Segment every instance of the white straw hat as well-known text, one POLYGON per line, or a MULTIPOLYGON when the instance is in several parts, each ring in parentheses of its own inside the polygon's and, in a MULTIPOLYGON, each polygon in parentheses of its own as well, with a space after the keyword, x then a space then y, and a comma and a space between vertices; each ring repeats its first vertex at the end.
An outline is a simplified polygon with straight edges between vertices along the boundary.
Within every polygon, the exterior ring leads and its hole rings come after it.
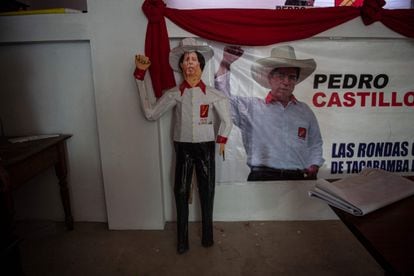
POLYGON ((204 57, 206 64, 208 60, 210 60, 214 53, 212 48, 210 46, 202 45, 197 44, 196 40, 193 38, 186 38, 182 40, 181 39, 179 46, 176 47, 171 50, 169 56, 169 62, 171 67, 174 71, 181 72, 181 68, 179 66, 179 61, 182 55, 186 52, 192 52, 196 51, 200 53, 204 56, 204 57))
POLYGON ((251 73, 254 80, 262 86, 267 88, 271 88, 268 80, 268 76, 271 71, 276 68, 293 67, 300 68, 300 72, 296 83, 299 83, 305 79, 315 71, 316 67, 316 62, 312 59, 306 59, 300 60, 296 59, 294 48, 288 45, 284 45, 272 49, 270 57, 260 59, 255 62, 251 67, 251 73))

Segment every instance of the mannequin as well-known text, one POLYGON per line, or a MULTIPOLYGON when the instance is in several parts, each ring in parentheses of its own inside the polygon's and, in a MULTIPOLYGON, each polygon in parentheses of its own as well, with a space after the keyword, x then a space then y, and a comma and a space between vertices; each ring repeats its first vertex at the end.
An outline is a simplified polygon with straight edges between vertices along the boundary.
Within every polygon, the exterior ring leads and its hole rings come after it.
POLYGON ((211 87, 205 85, 201 79, 202 72, 205 64, 213 55, 212 49, 208 46, 198 45, 194 39, 188 38, 181 41, 179 46, 170 51, 170 64, 173 69, 183 74, 184 81, 179 85, 167 91, 154 103, 150 102, 144 81, 145 73, 151 65, 149 58, 143 55, 136 55, 135 60, 136 68, 134 73, 141 101, 141 105, 147 120, 158 120, 167 110, 174 109, 174 146, 176 154, 176 162, 174 192, 177 214, 177 253, 182 254, 189 250, 188 233, 188 201, 191 191, 191 184, 193 169, 195 168, 197 178, 202 217, 202 246, 207 247, 214 245, 212 219, 215 188, 215 143, 219 143, 219 154, 224 157, 225 145, 232 126, 228 100, 222 93, 211 87), (214 130, 214 122, 215 118, 219 120, 219 129, 217 135, 214 130))

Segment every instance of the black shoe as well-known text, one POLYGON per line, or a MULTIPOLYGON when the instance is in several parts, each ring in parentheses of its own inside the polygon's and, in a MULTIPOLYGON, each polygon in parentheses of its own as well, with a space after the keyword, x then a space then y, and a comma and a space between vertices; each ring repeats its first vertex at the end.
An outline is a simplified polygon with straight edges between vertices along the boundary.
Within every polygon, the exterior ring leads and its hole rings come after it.
POLYGON ((206 247, 210 247, 214 245, 214 241, 212 240, 202 240, 202 246, 208 248, 206 247))
POLYGON ((189 250, 189 248, 188 244, 180 243, 177 246, 177 253, 179 254, 183 254, 189 250))

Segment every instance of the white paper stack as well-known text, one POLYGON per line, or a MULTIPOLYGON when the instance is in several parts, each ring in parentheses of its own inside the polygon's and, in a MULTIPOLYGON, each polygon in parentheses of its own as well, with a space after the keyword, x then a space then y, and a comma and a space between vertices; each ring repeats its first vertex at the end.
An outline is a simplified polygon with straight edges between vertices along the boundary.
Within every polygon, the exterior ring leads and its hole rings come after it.
POLYGON ((318 180, 314 188, 309 192, 309 196, 318 198, 325 201, 331 205, 357 216, 361 216, 414 194, 414 182, 402 176, 378 169, 366 168, 361 171, 358 175, 346 178, 333 182, 329 182, 322 179, 318 180))

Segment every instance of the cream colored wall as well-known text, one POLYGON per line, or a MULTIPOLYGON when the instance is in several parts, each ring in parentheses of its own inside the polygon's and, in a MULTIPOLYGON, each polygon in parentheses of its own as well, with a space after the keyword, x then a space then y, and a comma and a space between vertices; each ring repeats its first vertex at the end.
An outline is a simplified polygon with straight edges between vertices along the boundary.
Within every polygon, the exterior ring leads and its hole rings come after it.
MULTIPOLYGON (((96 113, 85 113, 89 119, 88 123, 82 118, 70 118, 73 125, 61 131, 82 133, 81 125, 95 130, 84 142, 97 150, 89 151, 81 147, 82 154, 70 160, 71 164, 93 160, 95 170, 88 176, 82 168, 71 165, 70 187, 75 220, 98 221, 108 221, 110 229, 162 229, 166 220, 174 220, 174 207, 171 191, 172 180, 171 169, 172 152, 168 127, 170 117, 167 116, 157 123, 146 121, 141 113, 132 72, 134 68, 133 57, 135 53, 144 51, 144 43, 147 21, 141 10, 142 1, 123 0, 119 1, 101 0, 89 0, 87 14, 41 15, 18 17, 0 17, 0 51, 5 54, 3 47, 26 45, 28 57, 36 51, 29 46, 34 43, 42 44, 42 51, 50 51, 60 43, 66 47, 81 42, 80 51, 89 54, 90 64, 89 72, 91 84, 85 93, 92 103, 83 103, 96 113)), ((324 219, 335 218, 327 206, 307 197, 306 192, 309 187, 298 183, 277 185, 258 183, 247 187, 234 183, 216 187, 215 220, 309 219, 324 219)), ((31 186, 46 185, 42 190, 31 188, 18 194, 17 204, 22 204, 23 217, 41 217, 47 219, 63 219, 62 211, 56 211, 59 201, 52 170, 46 180, 39 180, 31 186), (54 197, 35 213, 28 206, 27 198, 46 197, 54 197)), ((357 19, 320 35, 337 39, 342 36, 357 36, 400 37, 378 23, 366 27, 357 19)), ((41 103, 52 106, 52 99, 63 101, 62 109, 71 111, 67 93, 58 98, 48 97, 57 93, 45 85, 41 103)), ((190 35, 169 23, 169 34, 173 37, 184 37, 190 35)), ((41 66, 43 73, 47 72, 46 68, 53 65, 55 59, 45 60, 41 66)), ((2 104, 7 105, 11 97, 1 93, 0 98, 2 104)), ((197 219, 197 204, 193 204, 191 218, 197 219)), ((79 54, 72 53, 66 57, 69 61, 79 59, 79 54)), ((57 118, 50 122, 56 124, 67 118, 57 118)), ((2 64, 0 68, 7 70, 7 65, 2 64)), ((72 143, 79 141, 73 136, 72 143)), ((37 78, 34 73, 28 78, 37 78)), ((38 59, 28 59, 32 63, 38 59)), ((28 114, 23 109, 21 114, 28 114)))

